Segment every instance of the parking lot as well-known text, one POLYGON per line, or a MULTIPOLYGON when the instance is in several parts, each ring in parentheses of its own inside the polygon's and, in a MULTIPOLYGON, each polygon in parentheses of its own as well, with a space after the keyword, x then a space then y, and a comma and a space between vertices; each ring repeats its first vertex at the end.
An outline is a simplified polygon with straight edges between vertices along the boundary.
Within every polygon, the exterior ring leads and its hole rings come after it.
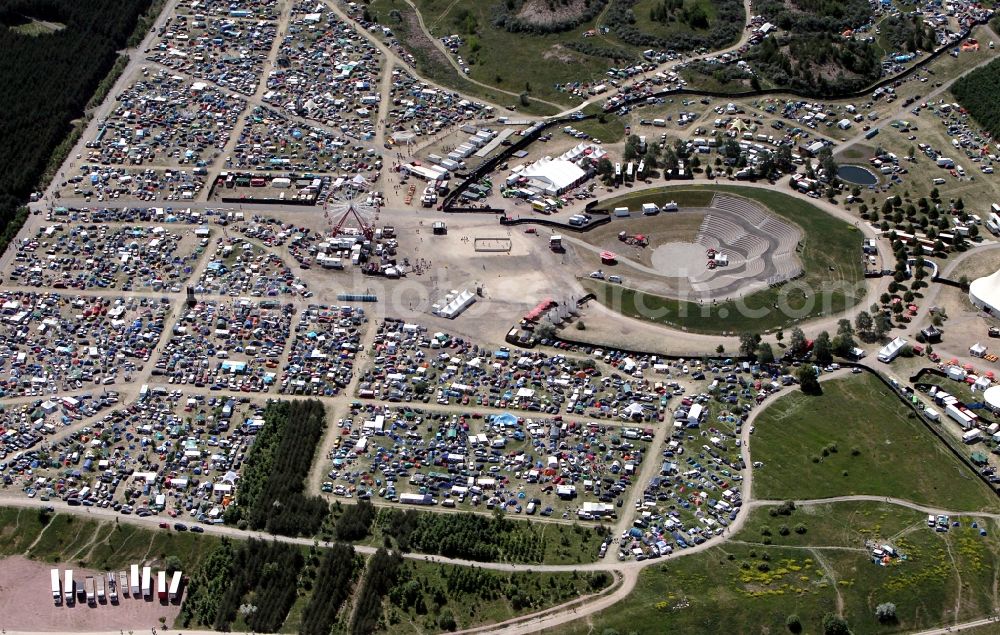
POLYGON ((419 504, 475 509, 501 508, 508 512, 591 520, 614 517, 634 479, 653 434, 652 429, 593 423, 587 425, 553 419, 533 419, 509 415, 455 414, 421 408, 380 406, 357 403, 352 409, 352 417, 339 421, 340 433, 328 458, 332 461, 323 489, 338 496, 381 498, 393 502, 413 502, 413 497, 424 497, 419 504))
POLYGON ((62 182, 59 192, 61 198, 91 198, 97 202, 110 201, 121 198, 142 201, 171 201, 194 200, 205 186, 204 176, 194 174, 194 169, 157 169, 136 167, 86 164, 80 166, 73 175, 62 182))
POLYGON ((350 383, 354 370, 354 361, 361 344, 361 338, 368 320, 362 307, 342 306, 311 305, 299 314, 288 356, 288 362, 279 385, 279 393, 324 396, 336 396, 350 383))
POLYGON ((277 35, 277 22, 199 14, 187 15, 180 14, 173 17, 161 31, 159 40, 146 55, 146 59, 178 73, 209 81, 218 86, 251 96, 256 90, 273 42, 277 35))
POLYGON ((3 342, 0 369, 4 377, 0 382, 0 394, 5 397, 46 395, 81 388, 86 383, 109 385, 128 380, 132 371, 142 366, 159 340, 168 306, 148 298, 84 297, 52 292, 29 293, 0 291, 0 338, 3 342))
POLYGON ((90 414, 107 409, 107 414, 96 418, 91 425, 25 452, 0 467, 11 480, 21 478, 29 496, 60 497, 76 504, 111 507, 126 514, 148 515, 157 512, 204 522, 221 521, 223 506, 233 495, 245 452, 262 423, 263 407, 243 397, 188 395, 156 385, 127 406, 119 404, 117 393, 81 395, 74 404, 61 403, 63 409, 90 414))
POLYGON ((302 286, 299 280, 279 256, 248 240, 235 237, 229 237, 224 239, 220 238, 209 255, 209 261, 194 287, 196 293, 206 293, 218 295, 268 297, 297 293, 296 285, 302 286))
POLYGON ((162 69, 148 69, 136 77, 118 98, 118 104, 101 126, 98 138, 88 141, 87 147, 90 151, 85 161, 92 163, 126 165, 187 165, 202 167, 212 164, 219 153, 224 150, 231 133, 246 105, 245 101, 222 91, 204 82, 191 80, 162 69))
POLYGON ((293 306, 272 300, 256 301, 241 299, 228 302, 202 301, 183 312, 156 363, 153 374, 169 384, 187 384, 219 390, 250 392, 266 392, 275 381, 286 343, 289 339, 291 324, 295 310, 293 306))
POLYGON ((65 225, 58 223, 39 229, 35 236, 19 244, 14 259, 15 267, 8 275, 9 279, 22 286, 83 289, 100 288, 124 291, 139 290, 161 291, 166 288, 176 292, 192 273, 194 265, 208 241, 208 237, 198 238, 190 229, 170 226, 108 225, 65 225))
POLYGON ((294 3, 288 31, 280 43, 281 56, 278 67, 267 76, 267 91, 263 97, 264 101, 280 110, 293 111, 300 115, 338 129, 346 136, 358 141, 368 141, 375 135, 375 123, 379 101, 379 76, 382 60, 377 48, 355 30, 354 26, 339 19, 327 8, 314 2, 299 0, 294 3))

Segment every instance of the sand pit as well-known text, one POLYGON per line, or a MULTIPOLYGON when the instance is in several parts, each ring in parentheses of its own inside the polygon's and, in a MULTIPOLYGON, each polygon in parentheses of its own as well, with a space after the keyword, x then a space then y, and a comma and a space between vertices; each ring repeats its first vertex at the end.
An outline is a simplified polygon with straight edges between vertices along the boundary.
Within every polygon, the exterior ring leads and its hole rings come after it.
POLYGON ((696 243, 678 242, 664 243, 655 249, 651 255, 652 267, 665 276, 681 278, 691 276, 704 270, 707 260, 705 247, 696 243))
MULTIPOLYGON (((109 602, 91 607, 84 602, 68 606, 54 606, 50 590, 50 569, 56 566, 16 556, 0 559, 0 613, 4 629, 27 631, 59 632, 104 631, 124 629, 148 630, 160 626, 159 617, 165 617, 167 626, 172 625, 180 610, 180 604, 163 604, 158 600, 149 601, 127 597, 121 599, 117 605, 109 602)), ((74 567, 74 576, 79 586, 86 576, 100 573, 74 567)), ((67 567, 59 565, 61 572, 67 567)))

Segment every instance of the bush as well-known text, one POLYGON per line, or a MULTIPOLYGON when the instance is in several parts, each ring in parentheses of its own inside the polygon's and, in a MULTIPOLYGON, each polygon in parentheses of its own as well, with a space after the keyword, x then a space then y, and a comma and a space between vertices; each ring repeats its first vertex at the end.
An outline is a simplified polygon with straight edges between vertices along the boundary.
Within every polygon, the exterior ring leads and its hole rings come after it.
POLYGON ((790 529, 785 525, 781 525, 778 531, 779 535, 784 536, 788 536, 790 533, 790 529))
POLYGON ((801 622, 799 616, 795 614, 790 614, 786 619, 785 625, 788 630, 792 633, 798 634, 802 631, 802 627, 801 622))
POLYGON ((794 530, 797 534, 802 535, 806 533, 807 529, 805 525, 800 523, 796 525, 794 530))
POLYGON ((875 613, 876 618, 880 623, 887 624, 895 622, 897 618, 896 613, 896 607, 894 603, 888 602, 877 605, 875 613))

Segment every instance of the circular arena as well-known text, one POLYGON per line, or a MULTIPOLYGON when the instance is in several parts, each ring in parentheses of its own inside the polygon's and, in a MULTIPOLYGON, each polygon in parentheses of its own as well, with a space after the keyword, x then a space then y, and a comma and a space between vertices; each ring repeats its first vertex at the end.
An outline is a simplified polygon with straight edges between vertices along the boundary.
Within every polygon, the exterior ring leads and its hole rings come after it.
POLYGON ((715 193, 705 207, 684 207, 675 212, 662 212, 656 216, 633 217, 621 223, 612 223, 601 233, 572 242, 588 249, 590 257, 604 250, 614 251, 618 257, 615 273, 624 277, 626 286, 683 299, 714 300, 734 299, 797 277, 804 271, 796 251, 803 236, 800 228, 769 212, 767 208, 756 201, 729 194, 715 193))

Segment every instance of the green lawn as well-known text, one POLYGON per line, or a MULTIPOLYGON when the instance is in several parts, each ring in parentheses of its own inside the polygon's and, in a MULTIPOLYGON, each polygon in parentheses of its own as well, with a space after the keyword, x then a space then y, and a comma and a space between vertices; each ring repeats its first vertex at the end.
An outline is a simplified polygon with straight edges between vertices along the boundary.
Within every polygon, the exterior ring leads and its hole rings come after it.
POLYGON ((771 212, 800 227, 804 235, 797 252, 806 273, 798 279, 782 286, 757 292, 738 300, 704 305, 660 296, 588 279, 583 281, 585 287, 596 294, 598 301, 628 316, 660 323, 694 332, 713 334, 749 331, 762 332, 788 327, 809 319, 843 312, 863 299, 864 281, 860 255, 862 235, 858 229, 827 214, 809 203, 780 192, 735 186, 682 186, 642 192, 607 201, 601 205, 608 209, 622 205, 638 210, 642 202, 662 202, 674 200, 680 205, 707 205, 713 191, 721 191, 750 198, 766 206, 771 212))
POLYGON ((779 546, 843 546, 856 547, 868 539, 889 539, 910 528, 926 526, 926 516, 918 512, 887 503, 856 502, 852 501, 817 505, 800 506, 787 515, 782 514, 770 515, 776 512, 778 506, 760 507, 752 510, 740 535, 742 541, 779 546), (796 528, 805 528, 804 533, 796 532, 796 528), (787 535, 783 535, 782 527, 788 529, 787 535))
MULTIPOLYGON (((368 9, 380 23, 388 26, 416 57, 419 70, 429 78, 464 91, 480 94, 504 106, 517 105, 517 110, 537 114, 553 114, 554 110, 544 104, 536 104, 526 108, 519 103, 517 95, 526 91, 532 96, 566 106, 577 104, 582 101, 555 89, 555 84, 580 80, 589 81, 604 78, 608 68, 616 64, 611 59, 583 54, 567 48, 565 44, 588 41, 581 34, 594 27, 594 20, 566 32, 540 35, 507 32, 492 25, 494 3, 471 0, 419 0, 415 2, 429 31, 437 38, 458 34, 465 42, 458 52, 469 65, 471 78, 515 95, 495 93, 490 97, 487 90, 464 81, 439 52, 429 49, 433 45, 422 33, 416 21, 409 17, 413 10, 402 0, 375 0, 368 9), (403 18, 396 19, 393 11, 403 18)), ((633 48, 626 52, 633 55, 637 51, 633 48)))
POLYGON ((744 543, 761 540, 756 523, 772 519, 763 511, 753 513, 750 524, 733 541, 695 555, 644 568, 635 591, 622 603, 589 619, 587 623, 575 622, 553 633, 602 633, 611 628, 622 634, 654 632, 752 634, 789 632, 785 625, 788 615, 798 615, 804 633, 822 633, 821 619, 825 613, 836 611, 839 596, 845 618, 854 634, 911 632, 954 621, 956 606, 959 620, 975 619, 992 610, 993 577, 1000 547, 993 535, 998 527, 991 523, 989 537, 980 537, 968 518, 962 518, 962 526, 941 534, 927 528, 920 514, 890 505, 842 503, 796 510, 784 521, 808 525, 808 532, 791 540, 802 545, 786 546, 776 534, 772 545, 744 543), (908 557, 885 568, 872 563, 863 547, 867 537, 888 541, 908 557), (881 602, 894 602, 899 622, 883 626, 874 619, 874 609, 881 602), (857 520, 862 528, 857 534, 843 529, 844 523, 857 520))
POLYGON ((0 508, 0 556, 22 555, 38 535, 42 528, 38 510, 27 508, 0 508))
MULTIPOLYGON (((556 109, 536 101, 526 106, 520 104, 517 97, 496 90, 492 90, 468 81, 451 66, 443 55, 423 33, 419 27, 414 10, 402 0, 375 0, 369 6, 369 10, 379 23, 391 28, 398 40, 406 43, 406 50, 414 55, 418 71, 426 78, 454 90, 498 104, 506 106, 517 104, 518 111, 529 114, 542 115, 555 114, 556 109)), ((518 87, 507 87, 500 85, 501 89, 519 93, 518 87)))
POLYGON ((856 494, 892 496, 918 503, 965 511, 997 508, 997 496, 937 441, 897 398, 873 377, 864 374, 822 383, 824 395, 812 398, 796 391, 782 398, 759 415, 751 447, 753 461, 764 461, 765 467, 754 471, 753 495, 757 499, 810 499, 856 494))
MULTIPOLYGON (((705 33, 712 28, 693 28, 688 24, 679 19, 679 13, 675 14, 676 20, 671 22, 665 23, 650 20, 650 10, 662 4, 664 0, 639 0, 633 5, 632 10, 637 19, 638 27, 642 32, 658 37, 666 38, 676 33, 681 32, 705 33)), ((708 18, 709 25, 713 25, 717 17, 716 6, 709 0, 686 0, 683 4, 686 11, 698 6, 708 18)), ((727 43, 719 43, 720 48, 727 43)))

